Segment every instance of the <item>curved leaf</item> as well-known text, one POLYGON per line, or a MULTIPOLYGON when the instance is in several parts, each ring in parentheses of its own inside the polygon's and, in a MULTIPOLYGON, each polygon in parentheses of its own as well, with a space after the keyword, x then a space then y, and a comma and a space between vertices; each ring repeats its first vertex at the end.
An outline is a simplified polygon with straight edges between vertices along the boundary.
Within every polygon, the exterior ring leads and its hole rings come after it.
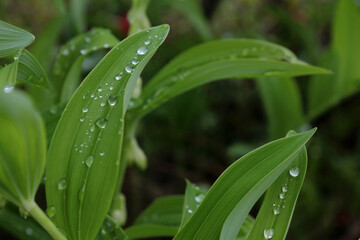
MULTIPOLYGON (((285 239, 291 220, 298 196, 305 177, 307 162, 307 156, 305 147, 304 147, 289 166, 268 189, 266 193, 259 212, 256 218, 256 220, 248 239, 263 239, 265 234, 269 236, 273 235, 271 239, 277 240, 281 240, 285 239)), ((294 135, 296 133, 292 131, 288 136, 294 135)))
POLYGON ((15 53, 19 50, 24 48, 31 44, 34 41, 35 37, 30 33, 24 30, 9 24, 5 22, 0 20, 0 58, 8 56, 15 53))
POLYGON ((46 88, 49 88, 49 83, 45 72, 42 67, 37 60, 30 52, 25 49, 21 51, 21 52, 19 60, 17 78, 18 80, 31 84, 35 86, 46 88))
POLYGON ((23 207, 28 211, 29 204, 33 203, 34 198, 38 187, 43 176, 43 172, 45 165, 46 143, 44 125, 40 115, 32 104, 29 98, 21 92, 15 91, 9 93, 0 93, 0 124, 1 128, 0 135, 0 194, 17 205, 23 207))
POLYGON ((84 80, 70 100, 60 119, 52 139, 48 154, 46 189, 47 204, 56 208, 57 213, 54 217, 55 223, 66 232, 70 239, 93 239, 99 230, 109 208, 114 194, 120 169, 124 168, 125 162, 120 158, 124 124, 124 116, 137 80, 142 70, 165 38, 170 28, 166 25, 162 25, 135 34, 124 40, 110 51, 84 80), (143 43, 151 37, 152 41, 148 46, 143 43))
POLYGON ((187 239, 208 240, 222 239, 227 240, 235 239, 243 222, 254 204, 263 193, 289 165, 293 159, 304 145, 308 141, 316 129, 290 137, 277 140, 269 143, 253 151, 241 158, 230 166, 218 179, 211 188, 198 208, 188 222, 180 230, 173 240, 187 239))
POLYGON ((63 85, 69 71, 77 60, 77 59, 83 55, 87 55, 92 52, 100 49, 109 48, 115 46, 119 41, 111 34, 109 30, 101 28, 95 28, 90 31, 86 33, 77 36, 69 41, 64 45, 60 48, 60 52, 57 58, 54 68, 54 73, 53 82, 55 89, 60 97, 63 90, 63 85))
POLYGON ((295 76, 311 74, 323 74, 329 71, 312 66, 298 60, 292 52, 280 46, 262 41, 254 40, 236 39, 234 40, 220 40, 206 43, 195 47, 181 54, 164 67, 145 87, 141 97, 142 102, 136 110, 135 116, 141 116, 149 112, 164 102, 175 96, 193 88, 215 80, 230 78, 241 78, 271 76, 295 76))
POLYGON ((302 106, 300 92, 294 79, 288 78, 262 78, 255 80, 260 91, 261 98, 264 105, 268 120, 268 128, 270 139, 277 139, 286 134, 290 129, 294 129, 299 127, 306 122, 302 106))
POLYGON ((0 69, 0 89, 5 92, 8 92, 13 90, 16 82, 16 78, 18 66, 18 60, 15 60, 15 62, 8 65, 0 69))

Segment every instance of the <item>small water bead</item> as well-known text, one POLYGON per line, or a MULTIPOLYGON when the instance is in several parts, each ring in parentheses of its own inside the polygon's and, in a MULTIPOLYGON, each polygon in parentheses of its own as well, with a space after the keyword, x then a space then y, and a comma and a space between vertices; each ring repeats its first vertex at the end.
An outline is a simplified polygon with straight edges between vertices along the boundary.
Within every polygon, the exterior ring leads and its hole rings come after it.
POLYGON ((84 55, 87 53, 87 50, 85 49, 81 49, 80 52, 83 56, 84 55))
POLYGON ((289 174, 293 177, 297 177, 299 175, 300 171, 298 167, 294 167, 289 170, 289 174))
POLYGON ((102 88, 98 88, 97 90, 98 92, 102 92, 104 90, 102 88))
POLYGON ((271 228, 269 229, 265 229, 264 231, 264 235, 265 239, 271 239, 272 238, 274 234, 274 230, 271 228))
POLYGON ((110 46, 110 45, 106 43, 102 46, 104 46, 104 48, 109 48, 110 46))
POLYGON ((148 49, 144 46, 141 47, 137 49, 137 54, 141 55, 145 55, 147 53, 148 49))
POLYGON ((280 208, 278 207, 274 207, 273 209, 273 213, 276 215, 280 214, 280 208))
POLYGON ((79 191, 78 198, 79 196, 79 201, 82 202, 84 197, 86 185, 84 184, 79 191))
POLYGON ((90 155, 85 161, 86 166, 90 168, 92 165, 94 161, 94 156, 92 155, 90 155))
POLYGON ((80 117, 80 122, 84 122, 85 119, 82 117, 81 119, 80 117))
POLYGON ((27 219, 30 215, 30 213, 23 208, 21 207, 19 207, 19 213, 22 218, 27 219))
POLYGON ((110 85, 109 90, 113 90, 114 88, 115 87, 111 86, 110 85))
POLYGON ((140 62, 137 60, 132 60, 132 62, 130 62, 134 65, 136 65, 140 62))
POLYGON ((88 112, 88 108, 87 107, 83 107, 85 108, 82 108, 82 112, 84 113, 88 112))
POLYGON ((108 98, 108 102, 110 106, 115 106, 118 100, 118 97, 116 95, 112 95, 108 98))
POLYGON ((134 69, 130 66, 129 65, 125 67, 125 71, 128 73, 132 73, 134 69))
POLYGON ((121 79, 122 77, 122 72, 118 73, 115 77, 115 81, 116 79, 117 81, 121 79))
POLYGON ((204 200, 204 195, 203 194, 199 194, 195 197, 195 201, 199 203, 202 202, 203 198, 204 200))
POLYGON ((187 212, 191 214, 194 212, 190 209, 188 209, 187 212))
POLYGON ((90 129, 91 132, 94 132, 95 130, 95 125, 93 125, 90 129))
POLYGON ((104 107, 102 106, 105 106, 106 103, 105 102, 101 102, 100 105, 100 106, 104 107))
POLYGON ((14 87, 12 84, 7 86, 3 89, 4 93, 9 93, 13 91, 14 87))
POLYGON ((19 59, 19 55, 15 55, 17 56, 13 56, 15 57, 12 59, 17 60, 19 59))
POLYGON ((104 153, 103 151, 99 153, 100 156, 104 156, 105 155, 105 151, 104 153))
POLYGON ((69 55, 69 50, 68 49, 64 49, 62 53, 62 54, 66 56, 69 55))
POLYGON ((287 191, 287 186, 283 186, 282 189, 282 190, 285 194, 288 190, 287 191))
POLYGON ((34 232, 32 228, 27 227, 25 230, 25 233, 29 236, 31 236, 33 233, 34 232))
POLYGON ((148 45, 152 42, 150 40, 146 40, 144 43, 146 45, 148 45))
POLYGON ((51 218, 55 216, 56 212, 56 210, 54 206, 51 206, 47 208, 46 211, 47 215, 51 218))
POLYGON ((285 193, 280 193, 279 196, 280 199, 285 199, 285 193))
POLYGON ((63 190, 66 189, 67 185, 67 182, 65 178, 62 178, 58 183, 58 188, 59 190, 63 190))
POLYGON ((107 119, 103 118, 99 118, 95 123, 97 127, 98 126, 100 128, 104 129, 106 127, 107 123, 107 119))

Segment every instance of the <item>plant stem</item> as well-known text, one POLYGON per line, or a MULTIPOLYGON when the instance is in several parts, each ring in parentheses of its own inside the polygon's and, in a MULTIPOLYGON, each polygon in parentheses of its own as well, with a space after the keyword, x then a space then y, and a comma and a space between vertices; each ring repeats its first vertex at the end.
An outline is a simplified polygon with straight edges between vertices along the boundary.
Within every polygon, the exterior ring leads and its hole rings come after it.
POLYGON ((32 216, 55 240, 67 240, 67 239, 59 230, 54 224, 46 215, 35 202, 34 204, 30 210, 31 211, 29 211, 32 216))

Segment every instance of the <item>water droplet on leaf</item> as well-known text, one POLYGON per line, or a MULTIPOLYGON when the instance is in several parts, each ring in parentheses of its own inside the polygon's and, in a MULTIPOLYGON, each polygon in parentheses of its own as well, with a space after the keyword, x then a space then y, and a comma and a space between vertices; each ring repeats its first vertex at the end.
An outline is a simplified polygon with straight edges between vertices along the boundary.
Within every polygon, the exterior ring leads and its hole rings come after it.
POLYGON ((139 48, 138 47, 137 54, 141 55, 145 55, 147 53, 148 49, 144 46, 143 46, 139 48))
POLYGON ((294 167, 289 170, 289 174, 293 177, 297 177, 299 175, 300 171, 298 167, 294 167))
POLYGON ((58 183, 58 188, 59 190, 63 190, 66 189, 67 185, 67 182, 65 178, 62 178, 58 183))
POLYGON ((100 128, 104 129, 105 128, 107 124, 107 120, 104 118, 100 118, 95 122, 96 126, 98 126, 100 128))
POLYGON ((271 228, 269 229, 265 229, 264 231, 264 235, 265 239, 271 239, 272 238, 274 234, 274 230, 271 228))
POLYGON ((108 102, 110 106, 115 106, 118 100, 118 97, 116 95, 112 95, 108 98, 108 102))

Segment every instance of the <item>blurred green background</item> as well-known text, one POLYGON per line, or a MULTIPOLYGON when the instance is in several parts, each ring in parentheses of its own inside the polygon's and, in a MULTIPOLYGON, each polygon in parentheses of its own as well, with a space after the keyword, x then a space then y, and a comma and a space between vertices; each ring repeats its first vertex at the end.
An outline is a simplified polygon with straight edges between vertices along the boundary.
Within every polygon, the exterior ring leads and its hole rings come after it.
MULTIPOLYGON (((139 133, 139 142, 148 157, 148 167, 144 172, 132 166, 127 170, 124 187, 128 209, 128 223, 132 222, 139 213, 155 198, 171 194, 183 194, 186 178, 198 184, 210 186, 229 164, 249 151, 269 141, 268 121, 258 86, 253 79, 219 81, 191 91, 178 97, 147 116, 140 126, 139 133)), ((167 23, 171 26, 170 35, 149 64, 142 75, 145 83, 163 66, 176 55, 193 46, 212 39, 227 38, 247 38, 262 39, 282 45, 290 49, 301 59, 314 65, 322 66, 332 40, 332 26, 337 0, 270 0, 266 1, 254 0, 210 0, 196 1, 198 9, 189 10, 184 2, 190 1, 180 1, 176 4, 161 0, 154 0, 149 4, 148 15, 152 25, 167 23), (198 13, 199 19, 193 18, 198 13)), ((343 99, 316 116, 305 128, 310 126, 318 127, 318 131, 308 146, 309 163, 307 175, 294 214, 287 239, 292 240, 319 239, 332 239, 349 240, 358 239, 360 233, 360 92, 343 99)), ((57 42, 58 47, 79 32, 98 26, 109 28, 120 40, 126 36, 128 25, 126 15, 131 5, 131 1, 109 0, 87 0, 83 28, 76 27, 69 18, 57 42)), ((0 19, 28 30, 37 37, 42 33, 47 25, 56 15, 57 11, 52 1, 34 0, 0 0, 0 19)), ((296 79, 303 96, 308 94, 309 76, 296 79)), ((85 61, 84 76, 93 65, 92 61, 85 61)), ((0 232, 0 239, 13 239, 6 232, 0 232)), ((44 205, 43 188, 39 192, 39 202, 44 205)), ((255 217, 260 204, 255 206, 251 214, 255 217)), ((303 97, 303 106, 307 106, 306 98, 303 97)), ((58 49, 47 49, 55 54, 58 49)), ((356 47, 360 48, 360 41, 356 47)))

